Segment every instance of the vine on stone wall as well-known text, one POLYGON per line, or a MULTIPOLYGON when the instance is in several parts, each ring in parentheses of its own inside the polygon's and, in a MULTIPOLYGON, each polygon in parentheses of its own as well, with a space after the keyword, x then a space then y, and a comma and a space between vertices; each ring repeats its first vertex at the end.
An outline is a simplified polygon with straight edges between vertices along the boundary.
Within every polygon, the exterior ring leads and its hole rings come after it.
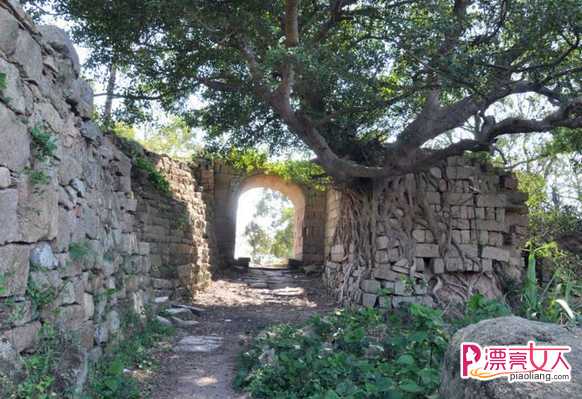
MULTIPOLYGON (((426 275, 417 273, 415 256, 416 250, 416 241, 412 234, 414 230, 420 228, 430 231, 438 247, 440 256, 446 264, 449 254, 459 257, 462 263, 471 262, 479 263, 481 261, 465 251, 452 235, 452 212, 447 190, 441 193, 441 205, 430 205, 426 192, 439 192, 438 179, 428 173, 411 174, 384 180, 374 181, 370 187, 363 187, 342 190, 340 200, 340 212, 332 242, 343 247, 345 254, 338 284, 338 299, 340 303, 348 303, 357 293, 362 280, 370 279, 376 265, 377 237, 382 236, 388 242, 383 244, 390 248, 398 247, 399 272, 408 271, 401 276, 414 282, 420 279, 425 284, 431 283, 433 298, 445 286, 465 301, 471 296, 484 272, 473 273, 469 276, 453 273, 448 275, 428 274, 430 281, 426 281, 426 275)), ((476 187, 473 194, 478 194, 476 187)))

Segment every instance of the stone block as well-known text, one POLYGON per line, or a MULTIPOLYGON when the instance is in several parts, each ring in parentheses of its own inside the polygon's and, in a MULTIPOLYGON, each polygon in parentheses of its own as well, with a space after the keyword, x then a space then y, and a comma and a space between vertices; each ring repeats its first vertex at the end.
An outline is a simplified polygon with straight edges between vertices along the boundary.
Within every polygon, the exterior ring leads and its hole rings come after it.
POLYGON ((72 304, 74 305, 61 306, 58 310, 55 321, 55 325, 60 329, 64 331, 77 331, 85 319, 85 316, 83 306, 78 304, 72 304))
POLYGON ((0 274, 3 280, 3 290, 0 290, 0 297, 5 297, 15 295, 24 295, 27 285, 29 269, 29 263, 30 247, 26 245, 18 245, 10 244, 0 247, 0 274))
POLYGON ((426 241, 426 235, 425 230, 421 230, 417 229, 412 231, 412 236, 418 243, 422 243, 426 241))
POLYGON ((461 258, 446 258, 445 261, 445 267, 447 272, 453 272, 462 271, 464 270, 464 266, 462 261, 461 258))
POLYGON ((0 189, 4 189, 9 187, 12 183, 11 175, 9 169, 4 167, 0 167, 0 189))
POLYGON ((495 220, 502 223, 505 222, 505 209, 503 208, 496 208, 495 211, 495 220))
POLYGON ((373 270, 373 277, 377 279, 392 281, 395 281, 399 279, 402 275, 393 271, 390 265, 380 265, 376 266, 373 270))
POLYGON ((5 190, 0 190, 0 245, 9 242, 19 241, 19 227, 17 215, 18 201, 18 192, 14 189, 7 189, 5 190))
POLYGON ((361 284, 361 288, 364 292, 369 293, 376 294, 381 287, 381 283, 379 281, 375 280, 363 280, 361 284))
POLYGON ((78 76, 80 72, 80 63, 79 58, 72 41, 69 36, 64 30, 52 25, 45 25, 37 27, 42 35, 44 41, 60 54, 71 61, 71 65, 76 76, 78 76))
POLYGON ((58 260, 54 254, 50 245, 48 242, 41 242, 36 245, 32 250, 30 256, 30 263, 33 268, 44 270, 48 270, 57 268, 59 264, 58 260))
POLYGON ((93 318, 93 316, 95 312, 95 306, 94 302, 93 295, 92 295, 88 293, 84 293, 83 296, 83 300, 81 305, 83 306, 84 319, 87 320, 93 318))
POLYGON ((441 196, 439 192, 426 192, 424 193, 427 203, 430 204, 441 204, 441 196))
POLYGON ((407 296, 405 295, 410 295, 413 293, 413 289, 407 282, 402 279, 400 279, 394 282, 394 294, 397 295, 402 295, 407 296))
POLYGON ((389 262, 388 253, 388 252, 384 250, 380 250, 375 252, 375 259, 376 263, 381 264, 386 264, 389 262))
POLYGON ((56 237, 58 230, 58 192, 55 186, 50 184, 40 187, 32 187, 27 176, 23 179, 19 179, 18 196, 18 206, 20 237, 20 241, 32 243, 44 240, 51 240, 56 237))
POLYGON ((442 178, 442 170, 438 167, 433 167, 429 169, 429 173, 434 177, 438 179, 442 178))
POLYGON ((412 296, 393 296, 392 299, 392 305, 395 309, 396 308, 400 307, 405 304, 409 304, 418 303, 420 299, 416 297, 412 296))
POLYGON ((25 77, 38 83, 40 83, 42 74, 43 62, 40 45, 34 40, 28 32, 23 30, 18 35, 16 42, 16 46, 13 57, 17 64, 21 67, 25 77))
POLYGON ((439 253, 439 249, 437 244, 430 244, 424 243, 420 244, 420 243, 416 245, 415 255, 416 257, 427 258, 436 258, 440 256, 439 253))
POLYGON ((424 272, 426 266, 423 258, 415 258, 414 261, 414 267, 417 273, 418 272, 424 272))
POLYGON ((499 232, 489 232, 488 236, 489 236, 488 242, 490 246, 494 246, 499 247, 503 245, 503 234, 499 232))
POLYGON ((481 262, 481 271, 485 272, 489 272, 493 271, 492 259, 482 259, 481 262))
POLYGON ((102 134, 100 129, 99 128, 94 122, 89 120, 89 121, 84 122, 80 130, 81 135, 90 141, 95 141, 100 138, 101 138, 102 134))
POLYGON ((331 255, 330 257, 331 261, 336 262, 341 262, 344 260, 345 256, 345 251, 343 245, 339 244, 337 244, 331 247, 331 255))
POLYGON ((444 263, 443 259, 439 258, 431 258, 429 262, 429 266, 433 273, 435 274, 439 274, 444 273, 444 263))
POLYGON ((446 197, 448 201, 449 205, 462 205, 464 206, 473 204, 473 194, 469 193, 449 193, 446 197))
POLYGON ((375 307, 378 299, 378 296, 374 294, 364 293, 362 296, 362 302, 363 306, 371 307, 375 307))
POLYGON ((31 138, 25 125, 18 121, 14 113, 0 102, 0 136, 2 139, 2 145, 0 145, 0 166, 4 166, 13 171, 21 171, 28 164, 30 157, 31 138))
POLYGON ((476 203, 477 207, 506 207, 506 195, 503 193, 496 193, 494 194, 483 194, 477 195, 476 203))
POLYGON ((0 7, 0 27, 2 27, 2 33, 0 36, 0 50, 9 56, 13 54, 16 48, 16 45, 19 34, 20 29, 18 21, 9 13, 4 9, 0 7))
POLYGON ((376 238, 376 243, 377 249, 387 249, 389 245, 389 238, 386 236, 380 236, 376 238))
POLYGON ((38 334, 41 327, 41 323, 37 321, 33 322, 25 325, 14 328, 3 333, 2 336, 12 344, 16 351, 20 353, 34 348, 38 340, 38 334))
POLYGON ((509 251, 505 249, 495 247, 487 246, 482 248, 482 252, 481 257, 485 259, 491 259, 506 262, 509 260, 509 251))

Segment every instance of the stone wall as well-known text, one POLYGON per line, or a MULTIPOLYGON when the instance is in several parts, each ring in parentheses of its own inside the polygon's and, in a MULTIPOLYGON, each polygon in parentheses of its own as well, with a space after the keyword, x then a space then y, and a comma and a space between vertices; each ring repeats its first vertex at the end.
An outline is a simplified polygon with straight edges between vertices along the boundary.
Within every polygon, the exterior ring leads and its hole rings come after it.
POLYGON ((326 265, 324 278, 327 285, 343 303, 390 307, 406 302, 421 302, 432 304, 434 300, 445 303, 465 301, 472 293, 479 291, 489 297, 501 297, 504 283, 519 280, 524 264, 520 249, 527 227, 526 196, 517 191, 517 181, 513 176, 478 162, 459 157, 451 157, 440 167, 434 167, 427 175, 407 176, 396 182, 376 182, 371 195, 375 196, 369 218, 372 226, 368 233, 375 239, 370 244, 370 256, 354 253, 353 243, 342 241, 335 233, 338 222, 342 217, 341 208, 342 194, 332 190, 328 194, 328 212, 326 232, 326 265), (422 206, 429 208, 434 229, 422 206), (389 295, 379 297, 380 288, 389 295))
POLYGON ((138 237, 149 245, 150 253, 152 283, 156 297, 173 296, 189 297, 208 286, 211 276, 210 271, 213 266, 218 266, 213 227, 213 210, 203 198, 203 191, 197 177, 204 173, 197 166, 155 154, 144 152, 144 156, 152 162, 170 184, 171 195, 160 192, 149 180, 148 174, 138 168, 133 168, 132 179, 137 197, 137 223, 138 237))
POLYGON ((176 288, 175 278, 180 277, 182 287, 198 289, 206 285, 211 260, 212 232, 208 227, 209 209, 203 201, 194 176, 198 172, 179 162, 146 154, 168 178, 172 192, 169 196, 160 194, 120 148, 118 140, 103 134, 91 118, 94 110, 92 90, 88 83, 79 78, 80 66, 74 47, 64 31, 54 27, 36 27, 14 0, 0 2, 0 73, 7 83, 0 89, 0 367, 0 374, 6 370, 6 361, 35 350, 42 326, 53 326, 79 344, 66 349, 78 351, 72 365, 61 365, 71 384, 82 385, 89 360, 97 358, 105 347, 120 334, 123 316, 128 310, 142 313, 152 297, 152 279, 156 288, 176 288))

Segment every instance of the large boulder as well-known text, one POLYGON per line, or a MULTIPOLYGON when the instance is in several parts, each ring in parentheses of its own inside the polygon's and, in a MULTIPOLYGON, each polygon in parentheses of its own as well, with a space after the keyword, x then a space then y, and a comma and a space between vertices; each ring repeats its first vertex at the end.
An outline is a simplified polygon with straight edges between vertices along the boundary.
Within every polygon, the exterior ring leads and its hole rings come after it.
POLYGON ((522 398, 537 398, 568 399, 581 396, 582 388, 582 328, 568 328, 555 324, 532 321, 518 317, 512 316, 485 320, 466 327, 458 331, 453 337, 444 359, 440 393, 442 397, 449 399, 465 398, 470 399, 476 398, 489 399, 522 398), (529 341, 534 341, 536 345, 570 346, 572 351, 564 356, 571 366, 571 381, 546 383, 540 382, 508 382, 507 378, 500 378, 488 381, 481 381, 473 379, 462 379, 460 375, 460 346, 462 342, 478 343, 481 347, 495 345, 504 346, 515 345, 526 346, 529 341))

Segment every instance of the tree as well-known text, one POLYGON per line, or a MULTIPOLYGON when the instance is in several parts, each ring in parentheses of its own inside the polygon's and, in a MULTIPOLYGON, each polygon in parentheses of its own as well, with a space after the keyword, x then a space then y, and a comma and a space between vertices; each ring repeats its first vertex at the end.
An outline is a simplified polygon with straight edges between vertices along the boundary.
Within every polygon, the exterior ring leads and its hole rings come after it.
MULTIPOLYGON (((127 87, 118 97, 125 97, 127 107, 145 100, 159 100, 167 110, 184 113, 191 123, 205 128, 214 139, 228 133, 228 143, 241 147, 267 143, 274 149, 300 143, 313 151, 324 170, 339 182, 395 176, 428 168, 444 158, 468 151, 488 150, 500 135, 562 130, 571 133, 582 126, 581 59, 582 3, 578 0, 292 0, 267 2, 258 0, 218 1, 54 0, 53 8, 77 23, 75 33, 82 40, 104 49, 99 52, 105 62, 109 50, 115 49, 117 65, 126 69, 127 87), (511 116, 499 120, 490 113, 491 106, 518 93, 537 93, 550 101, 553 108, 537 120, 511 116), (471 123, 473 135, 439 149, 428 149, 427 144, 442 135, 471 123), (193 93, 203 97, 206 107, 192 110, 187 100, 193 93)), ((28 3, 45 5, 50 0, 32 0, 28 3)))
POLYGON ((273 225, 275 232, 271 249, 272 254, 280 258, 291 258, 293 255, 294 231, 294 225, 293 221, 294 211, 293 207, 286 207, 281 209, 281 212, 278 219, 274 220, 273 225))
POLYGON ((251 256, 254 262, 257 262, 257 256, 261 254, 266 254, 270 251, 271 245, 271 239, 266 231, 256 222, 252 221, 245 227, 244 234, 251 249, 251 256))
POLYGON ((142 126, 142 134, 137 134, 136 129, 130 125, 120 122, 114 124, 111 128, 114 133, 124 138, 137 141, 148 150, 161 154, 165 154, 175 158, 187 158, 192 156, 195 152, 200 151, 191 128, 182 120, 178 118, 173 118, 164 124, 156 124, 152 127, 145 125, 142 126))

